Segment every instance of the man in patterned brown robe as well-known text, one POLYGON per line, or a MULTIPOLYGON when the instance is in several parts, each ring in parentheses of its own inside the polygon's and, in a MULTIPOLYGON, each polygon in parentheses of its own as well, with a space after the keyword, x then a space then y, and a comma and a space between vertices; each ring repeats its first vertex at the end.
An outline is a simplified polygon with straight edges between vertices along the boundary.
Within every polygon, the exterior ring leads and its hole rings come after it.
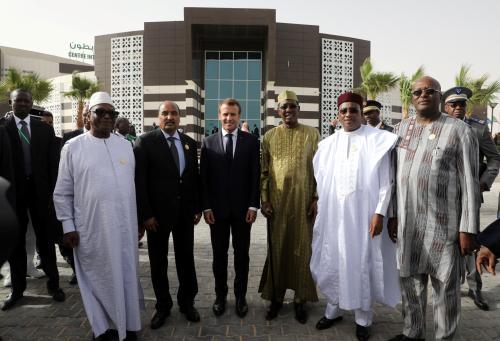
POLYGON ((317 148, 319 133, 317 129, 298 123, 299 105, 297 95, 291 91, 285 91, 278 96, 278 111, 284 123, 266 132, 262 142, 261 185, 261 210, 268 220, 268 254, 259 289, 264 299, 271 300, 271 304, 267 312, 266 319, 271 320, 275 318, 282 306, 286 289, 295 290, 295 318, 301 323, 306 323, 308 317, 304 305, 306 301, 317 301, 318 297, 309 266, 311 255, 312 229, 317 209, 317 199, 312 160, 317 148))

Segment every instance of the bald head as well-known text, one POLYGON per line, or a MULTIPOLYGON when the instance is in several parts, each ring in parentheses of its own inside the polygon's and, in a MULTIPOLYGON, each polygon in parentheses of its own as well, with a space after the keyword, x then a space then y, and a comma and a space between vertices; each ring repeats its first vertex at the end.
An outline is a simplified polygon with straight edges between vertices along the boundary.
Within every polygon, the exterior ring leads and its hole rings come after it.
POLYGON ((441 87, 439 82, 435 79, 429 76, 424 76, 415 81, 412 87, 412 103, 416 109, 418 116, 432 120, 440 116, 439 105, 440 107, 441 91, 441 87))
POLYGON ((175 102, 171 101, 164 101, 160 106, 159 110, 158 119, 159 127, 163 130, 170 135, 175 134, 179 126, 180 122, 180 110, 178 106, 175 102))
POLYGON ((441 91, 441 87, 439 82, 434 78, 429 76, 423 76, 415 81, 412 88, 415 89, 416 86, 421 83, 427 84, 432 88, 441 91))

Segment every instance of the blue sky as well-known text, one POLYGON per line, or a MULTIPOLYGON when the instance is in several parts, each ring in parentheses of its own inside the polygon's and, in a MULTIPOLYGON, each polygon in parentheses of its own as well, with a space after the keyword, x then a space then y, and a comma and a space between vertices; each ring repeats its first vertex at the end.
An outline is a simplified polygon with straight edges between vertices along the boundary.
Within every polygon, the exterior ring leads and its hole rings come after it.
POLYGON ((0 45, 14 47, 63 56, 67 56, 70 41, 93 43, 93 36, 123 31, 142 30, 144 21, 160 21, 183 20, 183 7, 217 7, 272 8, 277 10, 277 22, 283 22, 319 25, 321 32, 354 37, 371 41, 373 63, 377 70, 384 71, 412 73, 421 65, 425 66, 427 73, 440 81, 444 89, 453 86, 455 74, 463 63, 471 64, 473 76, 489 73, 492 79, 500 79, 500 1, 494 0, 467 1, 463 0, 447 1, 440 0, 400 1, 379 0, 323 1, 310 0, 306 1, 264 1, 260 0, 244 1, 161 1, 145 0, 101 1, 89 0, 72 4, 67 1, 56 0, 48 1, 26 0, 22 2, 7 1, 1 20, 0 45))

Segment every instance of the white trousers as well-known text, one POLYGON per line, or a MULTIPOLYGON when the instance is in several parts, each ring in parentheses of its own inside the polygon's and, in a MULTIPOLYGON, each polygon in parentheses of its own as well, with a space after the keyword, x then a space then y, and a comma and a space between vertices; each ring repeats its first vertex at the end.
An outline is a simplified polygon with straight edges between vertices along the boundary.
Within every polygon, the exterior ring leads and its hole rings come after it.
MULTIPOLYGON (((355 316, 355 320, 356 324, 366 327, 371 326, 373 319, 373 311, 365 311, 358 309, 354 310, 355 316)), ((329 319, 333 319, 342 316, 342 312, 338 305, 328 303, 325 312, 325 317, 329 319)))

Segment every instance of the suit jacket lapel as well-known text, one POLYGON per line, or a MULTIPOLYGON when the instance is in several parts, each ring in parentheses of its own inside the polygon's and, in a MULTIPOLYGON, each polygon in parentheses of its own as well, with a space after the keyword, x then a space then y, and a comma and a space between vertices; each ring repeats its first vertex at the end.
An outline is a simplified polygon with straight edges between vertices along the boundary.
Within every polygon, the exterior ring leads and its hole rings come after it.
POLYGON ((225 155, 225 153, 223 145, 223 141, 224 137, 223 138, 222 128, 221 131, 218 132, 216 138, 216 144, 217 152, 221 154, 221 155, 225 155))
POLYGON ((242 144, 246 137, 239 128, 238 130, 237 137, 236 146, 233 158, 233 164, 234 162, 241 152, 240 151, 242 147, 242 144))
POLYGON ((179 136, 181 141, 183 156, 184 154, 185 166, 183 172, 183 174, 190 165, 190 160, 189 153, 193 152, 192 151, 188 149, 189 147, 189 145, 187 141, 186 135, 183 135, 185 134, 179 132, 179 136))
POLYGON ((9 119, 8 123, 6 126, 10 133, 13 138, 12 140, 14 145, 10 146, 17 151, 18 154, 22 149, 19 133, 15 121, 13 114, 9 119))
POLYGON ((37 143, 36 143, 40 136, 39 126, 38 126, 31 119, 30 124, 30 135, 31 133, 30 140, 30 144, 32 155, 36 155, 37 143))

